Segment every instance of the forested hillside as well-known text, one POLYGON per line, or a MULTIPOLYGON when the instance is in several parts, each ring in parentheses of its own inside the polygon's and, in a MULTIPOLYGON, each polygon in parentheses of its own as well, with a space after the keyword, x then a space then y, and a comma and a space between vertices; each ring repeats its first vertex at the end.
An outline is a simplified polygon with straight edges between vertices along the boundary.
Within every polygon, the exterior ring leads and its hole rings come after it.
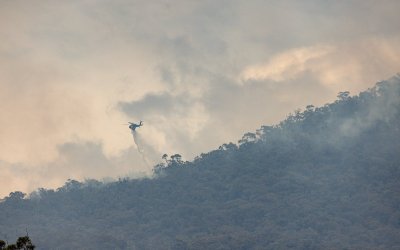
POLYGON ((307 106, 304 110, 295 112, 279 124, 272 126, 263 126, 254 133, 248 133, 236 144, 230 143, 222 145, 219 149, 201 155, 191 162, 183 162, 179 155, 164 158, 166 162, 155 167, 155 179, 122 179, 116 182, 105 184, 95 181, 80 182, 71 180, 57 190, 40 189, 26 198, 21 192, 14 192, 0 203, 0 239, 7 237, 10 242, 28 229, 33 243, 40 249, 290 249, 400 249, 400 75, 355 96, 350 96, 348 92, 340 92, 336 102, 321 107, 307 106))

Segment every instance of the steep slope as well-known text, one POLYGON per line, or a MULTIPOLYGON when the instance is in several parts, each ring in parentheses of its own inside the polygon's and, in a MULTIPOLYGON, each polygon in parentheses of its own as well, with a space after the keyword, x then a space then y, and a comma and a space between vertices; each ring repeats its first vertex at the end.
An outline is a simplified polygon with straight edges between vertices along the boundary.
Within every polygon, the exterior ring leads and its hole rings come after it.
POLYGON ((26 200, 21 193, 15 192, 0 203, 0 236, 16 237, 15 232, 24 232, 27 227, 33 242, 41 249, 287 249, 400 249, 400 116, 400 76, 387 81, 379 83, 373 88, 354 97, 350 97, 346 92, 340 93, 339 98, 336 102, 317 108, 309 105, 303 112, 297 111, 277 126, 264 126, 255 133, 246 133, 237 145, 231 143, 222 145, 219 149, 199 156, 192 162, 182 162, 177 156, 154 169, 158 177, 154 179, 130 180, 126 179, 107 184, 91 181, 83 183, 71 180, 58 190, 40 190, 26 200))

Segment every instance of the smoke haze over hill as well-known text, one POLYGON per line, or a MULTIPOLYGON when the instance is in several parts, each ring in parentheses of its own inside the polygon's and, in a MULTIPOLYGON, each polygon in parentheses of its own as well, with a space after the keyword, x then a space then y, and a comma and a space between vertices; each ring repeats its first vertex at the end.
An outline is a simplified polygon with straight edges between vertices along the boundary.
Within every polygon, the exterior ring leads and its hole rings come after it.
MULTIPOLYGON (((277 125, 264 125, 255 132, 245 133, 238 144, 226 143, 214 150, 200 154, 192 161, 183 161, 179 154, 164 157, 165 162, 154 167, 154 178, 126 179, 105 183, 92 180, 83 181, 69 180, 57 190, 39 189, 27 198, 22 192, 13 192, 0 203, 0 235, 13 242, 28 227, 33 242, 41 249, 239 249, 398 249, 400 245, 399 207, 400 169, 400 74, 355 96, 350 96, 348 92, 341 92, 335 102, 321 106, 309 106, 301 111, 297 110, 277 125)), ((148 152, 140 140, 139 133, 134 133, 139 150, 146 157, 148 152)), ((78 149, 74 144, 63 149, 68 153, 78 149)), ((94 163, 100 164, 105 160, 93 158, 94 163)))

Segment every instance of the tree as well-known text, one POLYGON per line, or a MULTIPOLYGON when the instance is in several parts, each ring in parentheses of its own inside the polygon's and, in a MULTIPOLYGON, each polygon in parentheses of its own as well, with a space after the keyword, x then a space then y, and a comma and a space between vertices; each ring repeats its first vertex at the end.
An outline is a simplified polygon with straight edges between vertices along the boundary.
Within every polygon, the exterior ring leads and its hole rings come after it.
POLYGON ((338 99, 343 101, 344 100, 348 99, 350 94, 350 92, 348 91, 342 91, 344 92, 339 92, 337 96, 338 99))
POLYGON ((163 154, 162 159, 166 161, 166 164, 168 164, 168 154, 163 154))
POLYGON ((242 144, 250 142, 254 142, 256 139, 256 134, 249 132, 245 134, 244 135, 241 140, 237 141, 240 143, 238 144, 242 144))
POLYGON ((0 249, 4 249, 6 245, 6 242, 2 240, 0 240, 0 249))
POLYGON ((19 201, 23 200, 26 195, 25 193, 18 191, 14 191, 16 192, 11 192, 8 197, 5 198, 6 201, 19 201))
POLYGON ((261 128, 256 131, 257 136, 260 137, 265 137, 269 134, 272 133, 272 132, 274 128, 273 126, 269 126, 263 125, 265 126, 261 126, 261 128))
POLYGON ((223 151, 228 150, 236 150, 237 148, 236 144, 233 144, 232 142, 227 144, 225 143, 218 147, 220 148, 217 149, 221 150, 225 150, 223 151))
POLYGON ((29 250, 33 250, 35 247, 32 243, 28 235, 27 236, 21 237, 19 237, 16 243, 17 249, 29 250))
POLYGON ((171 159, 171 161, 178 163, 182 163, 182 156, 179 154, 175 154, 170 157, 171 159))
POLYGON ((28 235, 26 236, 20 237, 18 238, 16 243, 7 245, 5 241, 1 240, 0 241, 0 250, 31 250, 35 249, 35 247, 32 243, 31 240, 28 235))

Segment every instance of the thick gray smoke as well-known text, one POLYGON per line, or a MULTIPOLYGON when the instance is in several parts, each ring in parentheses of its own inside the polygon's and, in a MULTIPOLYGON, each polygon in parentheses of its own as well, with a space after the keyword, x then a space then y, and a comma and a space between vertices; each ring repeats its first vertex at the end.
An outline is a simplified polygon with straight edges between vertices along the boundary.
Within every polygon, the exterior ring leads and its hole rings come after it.
POLYGON ((340 126, 340 133, 345 136, 356 136, 360 133, 370 128, 379 121, 383 121, 387 123, 393 120, 396 116, 400 102, 400 74, 397 75, 387 80, 383 81, 379 83, 373 88, 372 88, 371 92, 377 95, 384 95, 386 98, 379 98, 374 101, 364 105, 369 105, 366 113, 359 114, 358 113, 350 117, 343 120, 340 126))

